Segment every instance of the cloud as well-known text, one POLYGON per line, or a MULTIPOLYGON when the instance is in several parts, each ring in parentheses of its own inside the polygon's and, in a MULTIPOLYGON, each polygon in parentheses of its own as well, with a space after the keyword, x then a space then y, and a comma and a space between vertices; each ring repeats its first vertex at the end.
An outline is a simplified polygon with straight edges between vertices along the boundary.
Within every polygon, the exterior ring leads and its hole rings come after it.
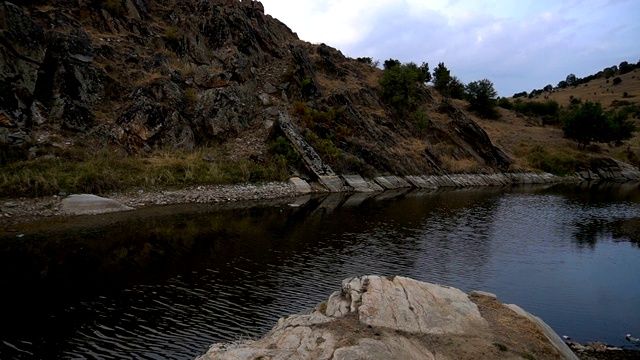
POLYGON ((381 60, 391 58, 420 63, 426 60, 432 67, 443 61, 450 70, 464 82, 487 78, 493 81, 501 96, 509 96, 516 92, 544 87, 547 83, 556 84, 570 73, 583 77, 623 61, 636 62, 640 56, 636 35, 640 32, 640 4, 633 0, 602 0, 557 2, 552 0, 512 1, 424 0, 300 0, 293 2, 278 0, 263 0, 266 12, 272 14, 298 33, 301 39, 317 43, 323 42, 340 50, 350 57, 368 56, 381 60))

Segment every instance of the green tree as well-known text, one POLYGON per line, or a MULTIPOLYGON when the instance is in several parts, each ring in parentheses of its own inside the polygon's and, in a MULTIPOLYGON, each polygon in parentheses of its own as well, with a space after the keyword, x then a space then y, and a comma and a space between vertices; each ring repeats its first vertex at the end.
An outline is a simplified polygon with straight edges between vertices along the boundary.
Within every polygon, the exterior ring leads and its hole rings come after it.
POLYGON ((447 96, 449 95, 448 90, 449 92, 449 84, 451 80, 451 75, 449 69, 447 69, 443 62, 440 62, 433 72, 433 80, 434 86, 442 95, 447 96))
POLYGON ((423 62, 419 68, 423 76, 424 80, 423 82, 426 83, 431 81, 432 77, 430 72, 428 63, 427 62, 423 62))
POLYGON ((618 111, 612 111, 607 114, 608 124, 608 128, 607 141, 614 141, 616 146, 620 146, 624 140, 632 139, 634 133, 637 129, 637 127, 633 121, 628 119, 628 113, 623 110, 618 111))
POLYGON ((631 138, 636 129, 635 124, 627 119, 627 115, 622 112, 615 112, 605 113, 600 103, 587 101, 580 105, 576 105, 565 114, 563 130, 566 137, 577 141, 579 148, 583 149, 592 142, 609 142, 614 141, 618 146, 625 140, 631 138))
POLYGON ((470 110, 475 111, 483 117, 491 118, 495 118, 499 115, 496 109, 496 99, 497 93, 492 82, 486 78, 481 80, 472 82, 467 85, 466 90, 467 99, 470 105, 470 110))
POLYGON ((411 72, 416 72, 419 76, 418 82, 425 83, 430 81, 431 79, 431 73, 430 75, 428 64, 423 62, 421 66, 419 66, 415 63, 414 62, 410 62, 406 64, 403 66, 409 67, 411 72))
POLYGON ((385 60, 383 64, 384 68, 384 70, 388 70, 396 66, 400 66, 401 64, 401 62, 399 60, 395 59, 388 59, 390 60, 385 60))
POLYGON ((564 119, 563 130, 566 137, 577 141, 579 148, 584 148, 593 141, 599 140, 600 136, 603 132, 606 122, 606 118, 603 109, 599 103, 587 101, 583 104, 575 108, 567 113, 564 119))
POLYGON ((620 63, 618 68, 621 75, 624 74, 628 73, 634 70, 635 68, 636 67, 632 64, 630 64, 626 61, 624 61, 620 63))
POLYGON ((575 74, 571 73, 572 74, 567 75, 566 80, 565 80, 568 86, 575 86, 579 84, 579 83, 578 79, 575 74))
MULTIPOLYGON (((409 63, 404 65, 396 65, 386 68, 379 82, 379 92, 381 97, 385 102, 389 103, 392 107, 401 112, 414 109, 417 103, 418 85, 424 82, 424 75, 416 65, 415 63, 409 63)), ((385 61, 385 68, 388 62, 385 61)))
POLYGON ((464 99, 465 95, 465 92, 466 88, 464 84, 458 77, 454 76, 452 76, 450 81, 448 85, 448 92, 451 97, 455 99, 464 99))

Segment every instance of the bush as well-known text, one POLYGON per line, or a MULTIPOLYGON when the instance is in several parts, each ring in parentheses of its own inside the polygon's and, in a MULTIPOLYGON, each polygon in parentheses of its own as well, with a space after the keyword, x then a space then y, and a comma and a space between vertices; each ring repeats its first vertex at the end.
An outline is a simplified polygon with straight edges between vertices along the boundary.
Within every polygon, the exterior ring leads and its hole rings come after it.
POLYGON ((447 69, 443 62, 440 62, 433 72, 433 80, 434 86, 442 95, 447 96, 449 95, 449 84, 451 80, 451 75, 449 69, 447 69))
POLYGON ((359 57, 355 59, 357 60, 356 61, 372 66, 374 63, 374 61, 372 57, 359 57))
POLYGON ((101 5, 103 9, 111 13, 116 15, 123 16, 127 13, 126 12, 121 0, 104 0, 101 5))
POLYGON ((464 99, 465 95, 465 86, 458 77, 454 76, 452 76, 448 86, 448 90, 449 96, 455 99, 464 99))
POLYGON ((431 124, 431 121, 428 116, 425 112, 421 110, 417 110, 413 115, 412 118, 414 123, 417 127, 419 131, 423 131, 428 128, 431 124))
POLYGON ((613 80, 613 85, 619 85, 622 81, 623 80, 619 77, 615 77, 613 80))
POLYGON ((540 146, 536 146, 526 157, 530 167, 541 170, 545 172, 560 176, 562 176, 574 173, 579 168, 587 165, 586 160, 577 158, 564 153, 556 154, 551 153, 540 146))
POLYGON ((500 107, 508 110, 513 109, 513 105, 509 100, 508 98, 503 97, 498 99, 498 106, 500 107))
POLYGON ((498 114, 495 108, 496 106, 496 99, 497 93, 491 81, 487 79, 484 79, 472 82, 467 85, 466 90, 466 95, 470 105, 469 109, 476 112, 480 115, 487 118, 497 118, 498 114))
POLYGON ((560 104, 553 100, 548 100, 543 102, 535 101, 531 101, 525 102, 519 99, 514 102, 513 107, 514 110, 524 115, 532 117, 540 117, 544 124, 557 124, 560 120, 560 104))
POLYGON ((415 64, 411 63, 404 65, 395 65, 387 68, 387 63, 389 60, 385 62, 385 71, 379 82, 379 92, 382 100, 386 102, 401 113, 405 111, 415 109, 418 99, 418 85, 424 82, 424 74, 415 64))
POLYGON ((269 144, 269 150, 275 157, 289 166, 296 168, 299 168, 302 164, 302 160, 300 155, 291 145, 287 139, 283 136, 279 136, 269 144))
POLYGON ((583 149, 592 142, 609 142, 613 141, 619 146, 624 140, 631 138, 636 129, 635 124, 627 119, 628 113, 621 111, 604 112, 600 103, 595 103, 588 101, 583 104, 572 108, 565 113, 563 130, 566 137, 577 141, 579 146, 583 149))

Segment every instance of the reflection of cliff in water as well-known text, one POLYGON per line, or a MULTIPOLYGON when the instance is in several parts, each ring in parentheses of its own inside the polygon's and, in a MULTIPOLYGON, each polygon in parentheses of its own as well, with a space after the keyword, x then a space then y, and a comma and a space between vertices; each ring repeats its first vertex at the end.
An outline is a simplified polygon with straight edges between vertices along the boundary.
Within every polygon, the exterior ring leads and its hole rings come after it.
MULTIPOLYGON (((473 201, 468 192, 443 192, 424 197, 410 197, 401 202, 385 201, 389 194, 372 198, 355 193, 353 200, 342 194, 311 198, 300 206, 281 204, 251 208, 221 209, 210 206, 182 205, 97 217, 81 217, 66 219, 43 227, 33 226, 35 230, 17 238, 14 233, 0 238, 0 285, 16 291, 16 301, 34 296, 81 297, 134 284, 158 282, 179 273, 199 270, 198 266, 225 268, 232 265, 234 259, 241 258, 257 267, 267 264, 278 266, 291 254, 301 250, 312 250, 316 252, 339 251, 346 246, 358 244, 363 236, 372 236, 381 253, 405 259, 405 267, 422 255, 417 251, 419 234, 411 229, 430 213, 440 212, 444 215, 473 201), (331 240, 344 234, 362 234, 348 242, 331 240), (391 229, 382 229, 376 224, 388 222, 396 225, 391 229)), ((469 244, 469 249, 476 248, 479 244, 469 244)), ((355 262, 359 253, 353 252, 355 262)))
MULTIPOLYGON (((149 208, 121 214, 57 219, 31 225, 21 238, 18 234, 0 235, 0 285, 4 309, 11 309, 0 326, 0 358, 19 357, 13 347, 33 353, 33 357, 79 358, 92 351, 105 351, 103 358, 132 358, 139 354, 160 357, 193 358, 213 342, 238 340, 238 335, 257 336, 267 331, 278 317, 308 309, 336 289, 340 279, 360 274, 405 275, 421 280, 448 284, 466 290, 481 288, 512 297, 516 303, 533 306, 547 298, 562 303, 564 294, 556 287, 557 272, 573 274, 571 265, 584 263, 566 259, 589 252, 575 251, 575 233, 583 230, 577 223, 607 225, 606 221, 637 216, 637 202, 594 202, 569 190, 566 197, 553 187, 471 189, 433 192, 403 190, 373 194, 340 194, 314 195, 253 206, 243 205, 186 205, 149 208)), ((552 306, 551 319, 562 319, 557 306, 552 306)), ((580 276, 562 287, 582 284, 580 276)))

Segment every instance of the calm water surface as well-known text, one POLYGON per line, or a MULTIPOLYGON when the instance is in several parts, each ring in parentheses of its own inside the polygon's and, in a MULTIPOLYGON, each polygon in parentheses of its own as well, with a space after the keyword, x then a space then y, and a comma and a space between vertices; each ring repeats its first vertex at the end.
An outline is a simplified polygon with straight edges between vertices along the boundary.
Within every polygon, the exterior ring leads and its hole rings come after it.
POLYGON ((466 291, 480 289, 496 293, 503 302, 516 303, 546 321, 556 332, 581 342, 595 340, 632 347, 623 337, 628 333, 640 336, 640 247, 619 233, 623 221, 640 216, 640 191, 637 183, 583 188, 568 186, 379 194, 375 197, 334 195, 246 208, 223 209, 212 206, 173 206, 105 216, 67 219, 25 230, 0 236, 0 358, 125 359, 191 359, 205 351, 211 343, 258 337, 270 329, 279 317, 309 309, 339 288, 342 278, 365 274, 398 275, 454 286, 466 291))

